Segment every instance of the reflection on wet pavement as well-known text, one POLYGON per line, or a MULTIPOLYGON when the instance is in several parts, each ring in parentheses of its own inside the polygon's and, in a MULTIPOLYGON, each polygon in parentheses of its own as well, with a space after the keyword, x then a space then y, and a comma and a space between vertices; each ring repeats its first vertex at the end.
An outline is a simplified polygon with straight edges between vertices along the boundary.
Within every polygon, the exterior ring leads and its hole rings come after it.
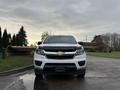
POLYGON ((120 67, 118 67, 120 64, 120 60, 101 58, 93 57, 89 57, 88 66, 88 67, 85 78, 83 79, 79 79, 74 76, 70 76, 66 75, 62 76, 57 75, 47 76, 43 79, 41 79, 37 77, 35 77, 34 72, 32 70, 24 72, 23 74, 16 74, 12 76, 8 76, 6 77, 0 78, 0 90, 120 90, 120 67))
POLYGON ((34 78, 35 78, 34 74, 25 74, 27 75, 23 75, 21 76, 13 82, 8 85, 5 89, 6 90, 33 90, 32 87, 33 89, 34 78))
POLYGON ((98 78, 103 77, 104 77, 106 76, 101 74, 101 76, 99 72, 99 74, 94 72, 90 73, 92 72, 87 72, 86 77, 85 79, 77 78, 75 77, 77 76, 65 75, 61 76, 61 75, 45 76, 47 77, 43 79, 38 78, 40 77, 35 77, 34 73, 33 72, 30 74, 26 74, 21 76, 15 81, 5 88, 5 90, 62 90, 60 89, 67 90, 79 90, 79 88, 80 88, 84 89, 86 86, 87 84, 87 87, 89 82, 86 80, 89 79, 91 76, 91 78, 95 76, 98 78))
POLYGON ((85 79, 81 79, 80 82, 79 83, 77 82, 80 80, 78 80, 75 78, 71 76, 51 76, 47 77, 47 80, 42 80, 36 77, 35 79, 34 86, 34 90, 77 90, 77 85, 79 86, 83 87, 85 82, 85 79), (74 87, 75 83, 76 85, 76 87, 75 85, 74 87), (77 84, 76 83, 78 83, 78 84, 77 84))
POLYGON ((7 87, 6 86, 5 90, 26 90, 26 86, 25 88, 24 83, 22 79, 21 79, 19 80, 18 80, 12 83, 7 87))

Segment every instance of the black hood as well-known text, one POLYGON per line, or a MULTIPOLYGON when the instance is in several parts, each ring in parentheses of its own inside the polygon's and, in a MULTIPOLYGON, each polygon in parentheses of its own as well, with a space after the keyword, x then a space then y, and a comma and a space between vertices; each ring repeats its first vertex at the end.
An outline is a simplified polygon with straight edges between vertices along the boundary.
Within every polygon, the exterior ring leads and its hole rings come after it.
POLYGON ((78 50, 76 49, 81 49, 81 47, 73 46, 41 46, 43 47, 39 46, 39 49, 43 49, 43 50, 52 52, 53 50, 53 52, 62 51, 67 51, 72 52, 78 50))

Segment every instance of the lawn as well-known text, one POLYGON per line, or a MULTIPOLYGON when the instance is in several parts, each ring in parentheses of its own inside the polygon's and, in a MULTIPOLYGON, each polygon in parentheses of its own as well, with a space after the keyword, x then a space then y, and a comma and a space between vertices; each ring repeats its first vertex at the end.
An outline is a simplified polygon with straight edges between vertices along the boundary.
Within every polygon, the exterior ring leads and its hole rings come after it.
POLYGON ((5 58, 7 59, 2 59, 0 56, 0 72, 3 71, 14 69, 20 67, 30 65, 33 63, 32 58, 31 56, 9 56, 7 57, 5 58))
POLYGON ((87 52, 87 55, 97 56, 101 57, 114 58, 120 58, 120 52, 114 52, 110 53, 106 52, 87 52))

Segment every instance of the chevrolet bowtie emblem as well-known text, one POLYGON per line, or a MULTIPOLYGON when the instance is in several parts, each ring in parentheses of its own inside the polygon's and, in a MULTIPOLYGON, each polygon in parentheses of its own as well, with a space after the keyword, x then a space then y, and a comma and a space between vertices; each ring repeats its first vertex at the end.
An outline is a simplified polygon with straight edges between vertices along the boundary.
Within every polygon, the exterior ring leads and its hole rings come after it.
POLYGON ((64 54, 65 53, 60 51, 56 53, 59 55, 57 56, 63 56, 64 54))

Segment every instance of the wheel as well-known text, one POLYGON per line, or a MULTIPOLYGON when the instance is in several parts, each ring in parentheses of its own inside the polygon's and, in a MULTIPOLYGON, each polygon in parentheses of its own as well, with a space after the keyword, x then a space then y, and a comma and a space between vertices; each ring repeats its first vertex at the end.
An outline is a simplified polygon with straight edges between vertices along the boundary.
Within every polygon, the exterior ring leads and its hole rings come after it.
POLYGON ((40 78, 43 79, 43 74, 40 74, 35 68, 34 73, 35 71, 35 76, 40 78))
POLYGON ((43 75, 41 74, 40 74, 35 73, 36 77, 41 77, 42 79, 43 75))
POLYGON ((43 79, 43 75, 41 74, 39 74, 35 73, 35 76, 40 79, 43 79))
POLYGON ((77 77, 80 78, 84 78, 85 77, 86 69, 84 69, 82 74, 78 74, 77 77))
POLYGON ((85 77, 85 73, 81 74, 78 74, 77 77, 80 78, 84 78, 85 77))

